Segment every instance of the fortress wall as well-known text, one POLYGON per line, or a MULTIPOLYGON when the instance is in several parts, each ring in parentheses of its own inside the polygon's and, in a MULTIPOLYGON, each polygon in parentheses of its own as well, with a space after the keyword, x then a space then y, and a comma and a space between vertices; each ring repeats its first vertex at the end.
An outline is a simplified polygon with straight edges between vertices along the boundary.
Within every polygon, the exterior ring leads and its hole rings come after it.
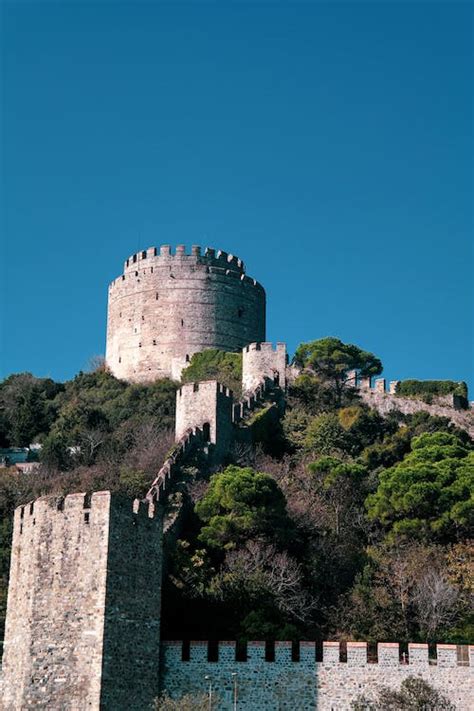
POLYGON ((161 516, 148 519, 153 510, 142 506, 133 511, 131 500, 125 502, 105 491, 87 495, 83 493, 69 495, 64 499, 45 497, 15 510, 9 592, 2 672, 2 710, 7 711, 29 708, 82 711, 101 708, 105 711, 126 711, 138 700, 146 707, 157 692, 157 668, 159 653, 159 632, 161 544, 161 516))
POLYGON ((186 361, 195 353, 210 348, 217 348, 228 351, 241 350, 247 343, 265 338, 265 291, 259 283, 245 275, 243 263, 235 256, 209 249, 203 256, 196 246, 189 255, 178 247, 173 255, 167 245, 159 251, 151 248, 129 258, 126 263, 123 275, 109 285, 106 360, 115 376, 128 380, 145 382, 161 377, 177 377, 186 361))
POLYGON ((287 352, 285 343, 277 343, 276 348, 269 342, 259 342, 255 343, 251 343, 243 349, 242 374, 242 388, 244 393, 254 390, 266 377, 274 381, 275 377, 283 390, 285 389, 286 381, 287 352))
POLYGON ((438 662, 436 666, 428 663, 428 645, 409 645, 409 664, 400 663, 399 644, 378 644, 378 663, 367 663, 367 643, 347 643, 347 662, 340 662, 340 646, 338 642, 323 643, 323 661, 316 662, 315 646, 314 642, 300 642, 298 661, 293 661, 292 642, 276 642, 274 652, 274 661, 265 661, 265 642, 248 642, 246 661, 236 661, 234 642, 220 642, 217 661, 208 661, 208 647, 206 642, 190 642, 189 661, 182 661, 182 642, 162 642, 161 688, 176 699, 185 694, 208 694, 210 681, 213 694, 220 699, 219 711, 233 710, 234 680, 237 686, 237 708, 243 711, 271 711, 296 708, 300 711, 350 711, 352 701, 361 693, 372 698, 378 687, 385 686, 397 689, 408 675, 420 676, 449 697, 456 705, 457 711, 470 711, 474 705, 473 685, 474 651, 471 647, 471 666, 458 666, 457 651, 455 645, 438 645, 438 662))

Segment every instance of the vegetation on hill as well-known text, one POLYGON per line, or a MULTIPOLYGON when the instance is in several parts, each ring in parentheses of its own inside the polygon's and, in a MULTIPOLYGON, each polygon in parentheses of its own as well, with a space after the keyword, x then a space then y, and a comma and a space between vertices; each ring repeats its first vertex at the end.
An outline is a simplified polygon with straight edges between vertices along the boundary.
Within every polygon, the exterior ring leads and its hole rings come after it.
POLYGON ((192 355, 189 366, 182 372, 182 382, 194 382, 206 380, 217 380, 230 388, 233 392, 235 397, 239 397, 241 393, 242 369, 242 354, 225 352, 214 349, 210 349, 199 353, 192 355))
POLYGON ((450 394, 459 396, 467 401, 468 391, 466 383, 462 381, 458 382, 446 380, 445 381, 429 380, 422 381, 418 380, 405 380, 398 383, 396 389, 396 395, 403 397, 413 397, 422 399, 430 403, 434 397, 445 396, 450 394))
MULTIPOLYGON (((281 423, 262 415, 258 430, 264 449, 239 446, 219 472, 206 472, 201 462, 189 462, 186 489, 180 489, 190 499, 183 527, 167 567, 163 604, 163 634, 170 638, 262 639, 332 638, 473 641, 474 625, 470 604, 474 583, 471 537, 473 521, 473 444, 466 432, 456 429, 447 419, 420 412, 409 416, 394 412, 384 418, 361 401, 348 373, 355 368, 362 375, 380 374, 382 366, 377 356, 332 338, 300 345, 294 357, 302 372, 289 387, 286 412, 281 423)), ((43 445, 40 470, 29 477, 10 469, 0 469, 0 619, 5 609, 12 508, 41 494, 106 488, 142 497, 160 466, 172 442, 176 384, 164 379, 149 385, 133 385, 117 380, 102 368, 62 384, 24 374, 12 375, 0 384, 0 441, 3 446, 23 446, 39 440, 43 445)), ((237 391, 241 376, 241 356, 208 351, 194 356, 182 380, 219 379, 237 391)))

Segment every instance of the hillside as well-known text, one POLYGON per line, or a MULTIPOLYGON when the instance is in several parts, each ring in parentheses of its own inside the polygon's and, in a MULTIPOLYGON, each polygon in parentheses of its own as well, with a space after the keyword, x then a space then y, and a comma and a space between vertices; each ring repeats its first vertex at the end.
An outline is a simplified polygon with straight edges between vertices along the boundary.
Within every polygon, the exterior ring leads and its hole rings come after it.
MULTIPOLYGON (((355 369, 365 378, 382 372, 381 360, 357 347, 329 338, 303 344, 296 350, 284 417, 277 419, 271 409, 263 407, 252 416, 253 446, 235 448, 220 472, 207 471, 204 462, 190 460, 177 496, 187 503, 176 545, 170 546, 163 600, 164 638, 293 639, 342 638, 469 641, 473 637, 469 603, 474 573, 468 538, 472 535, 474 450, 470 435, 447 417, 427 412, 436 406, 412 395, 413 412, 377 407, 376 398, 353 386, 348 373, 355 369)), ((63 384, 25 374, 12 375, 0 384, 0 447, 24 447, 35 441, 42 443, 39 469, 27 476, 11 467, 0 469, 0 616, 4 616, 13 507, 42 494, 111 489, 129 496, 143 496, 173 443, 175 383, 163 379, 149 385, 127 385, 101 368, 63 384)), ((240 355, 210 351, 194 355, 182 381, 216 378, 234 388, 240 380, 240 355)), ((470 413, 460 413, 457 423, 463 425, 470 413)))

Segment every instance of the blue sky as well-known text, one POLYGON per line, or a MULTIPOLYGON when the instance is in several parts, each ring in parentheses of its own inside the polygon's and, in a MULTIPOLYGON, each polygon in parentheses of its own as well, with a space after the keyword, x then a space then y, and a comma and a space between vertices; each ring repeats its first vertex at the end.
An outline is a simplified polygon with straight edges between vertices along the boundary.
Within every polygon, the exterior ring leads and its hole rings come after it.
POLYGON ((268 291, 268 340, 285 340, 292 352, 298 343, 332 334, 373 351, 383 360, 387 378, 466 379, 474 387, 472 340, 472 5, 453 2, 311 3, 53 3, 3 2, 2 7, 2 248, 1 297, 3 330, 1 376, 26 370, 60 379, 70 378, 96 354, 104 353, 107 283, 120 273, 124 258, 139 248, 165 243, 210 245, 237 254, 268 291))

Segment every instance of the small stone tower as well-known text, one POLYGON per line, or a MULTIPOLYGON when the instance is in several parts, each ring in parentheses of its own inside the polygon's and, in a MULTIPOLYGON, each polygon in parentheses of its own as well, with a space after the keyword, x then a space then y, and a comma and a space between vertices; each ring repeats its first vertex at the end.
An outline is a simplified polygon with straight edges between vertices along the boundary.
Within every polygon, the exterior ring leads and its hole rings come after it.
POLYGON ((229 351, 238 351, 250 342, 265 340, 265 291, 260 284, 246 275, 243 262, 235 256, 208 248, 203 255, 199 246, 193 246, 190 254, 186 254, 184 246, 178 246, 174 255, 166 244, 158 250, 154 247, 137 253, 126 260, 123 274, 109 285, 106 361, 115 377, 131 381, 144 382, 163 377, 179 378, 182 371, 194 353, 213 348, 229 351))
POLYGON ((275 349, 271 342, 255 343, 251 343, 244 348, 242 354, 243 359, 242 364, 242 388, 244 393, 253 391, 262 381, 265 377, 276 381, 282 390, 285 390, 286 384, 286 379, 287 355, 286 344, 281 342, 277 343, 275 349))
POLYGON ((162 522, 160 512, 152 505, 120 499, 104 491, 91 494, 72 494, 63 499, 44 497, 15 511, 3 665, 3 711, 15 711, 26 708, 119 711, 150 708, 158 693, 162 540, 162 522))
POLYGON ((204 435, 214 447, 215 457, 219 458, 227 454, 232 445, 233 439, 232 411, 233 405, 233 399, 232 392, 225 386, 215 381, 199 381, 201 382, 183 384, 176 394, 176 423, 175 427, 176 441, 180 439, 186 430, 197 426, 203 429, 204 435))

